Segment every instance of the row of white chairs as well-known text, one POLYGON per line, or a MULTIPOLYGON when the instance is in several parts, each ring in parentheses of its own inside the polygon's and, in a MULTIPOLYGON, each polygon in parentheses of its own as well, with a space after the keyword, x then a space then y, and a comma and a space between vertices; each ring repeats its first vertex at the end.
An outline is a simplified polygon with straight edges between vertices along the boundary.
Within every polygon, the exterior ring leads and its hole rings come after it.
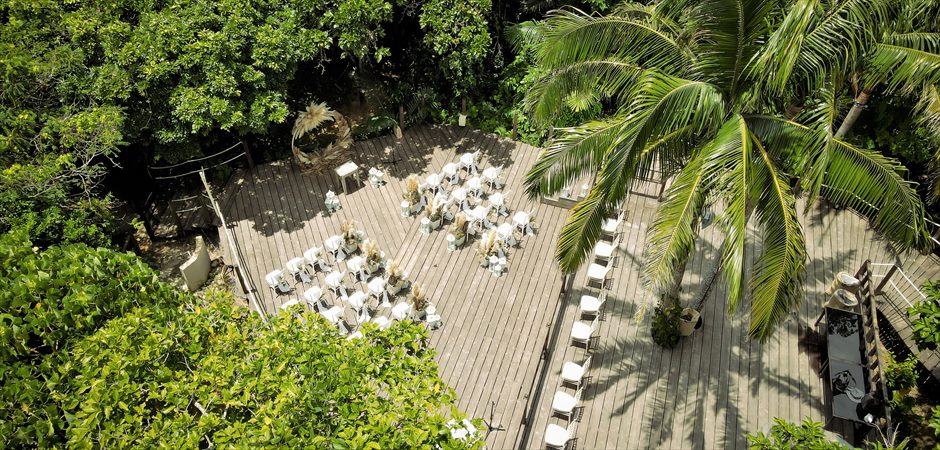
POLYGON ((593 357, 590 353, 590 344, 598 328, 602 309, 607 297, 606 282, 611 262, 622 235, 618 230, 623 220, 622 210, 616 218, 606 219, 602 226, 602 236, 610 240, 602 239, 595 245, 593 254, 594 260, 588 268, 588 285, 593 280, 600 280, 600 291, 598 295, 582 294, 579 303, 579 317, 572 325, 570 336, 572 344, 583 344, 587 358, 581 362, 567 361, 562 365, 561 374, 562 388, 566 385, 573 385, 575 390, 574 395, 562 389, 557 389, 552 401, 552 414, 564 416, 568 422, 567 427, 552 423, 548 424, 544 437, 546 447, 554 449, 566 449, 576 435, 575 409, 579 406, 585 387, 585 380, 590 368, 593 357), (593 319, 589 322, 582 321, 586 316, 593 319))

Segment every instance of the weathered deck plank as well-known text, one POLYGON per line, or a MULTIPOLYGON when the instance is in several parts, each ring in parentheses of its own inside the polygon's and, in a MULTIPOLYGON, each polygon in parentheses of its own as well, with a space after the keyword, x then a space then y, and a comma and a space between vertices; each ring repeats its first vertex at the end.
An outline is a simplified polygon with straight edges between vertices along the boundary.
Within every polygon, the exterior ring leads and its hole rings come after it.
MULTIPOLYGON (((563 276, 554 261, 555 241, 568 211, 525 198, 522 179, 540 150, 473 130, 451 127, 420 127, 408 130, 401 140, 388 136, 354 144, 353 155, 364 174, 372 166, 385 170, 387 184, 375 189, 364 180, 351 184, 345 195, 335 174, 305 175, 285 160, 238 173, 222 203, 249 271, 268 312, 273 314, 284 301, 302 295, 300 284, 291 295, 275 297, 262 277, 340 230, 343 220, 357 220, 390 258, 396 258, 442 313, 446 326, 430 334, 443 379, 457 391, 459 407, 471 415, 488 419, 494 403, 493 420, 507 429, 488 435, 488 448, 541 448, 548 423, 566 424, 563 418, 551 417, 551 400, 556 390, 575 391, 560 383, 560 368, 565 361, 583 362, 590 353, 569 343, 569 332, 577 318, 580 295, 597 290, 585 287, 585 267, 573 275, 569 294, 559 297, 563 276), (415 173, 422 179, 466 151, 481 150, 482 166, 502 165, 509 211, 533 211, 539 231, 509 252, 509 272, 498 279, 479 266, 472 239, 457 251, 447 251, 446 227, 423 236, 419 230, 419 217, 400 217, 399 206, 406 176, 415 173), (329 189, 339 194, 343 208, 334 215, 324 215, 323 195, 329 189), (531 407, 533 423, 523 422, 531 407), (534 385, 543 368, 547 376, 534 385), (541 361, 545 343, 551 350, 541 361)), ((812 344, 814 322, 826 300, 824 290, 837 271, 854 272, 863 261, 899 263, 917 283, 940 276, 937 258, 917 255, 894 255, 867 223, 852 212, 818 204, 802 216, 808 253, 804 300, 768 342, 761 344, 747 337, 747 300, 734 315, 727 314, 727 288, 720 273, 703 304, 703 328, 668 352, 652 343, 648 313, 640 320, 635 315, 643 303, 655 301, 642 282, 642 268, 645 234, 658 206, 659 184, 642 182, 628 198, 608 294, 596 340, 577 433, 577 448, 746 448, 745 433, 768 430, 773 418, 824 420, 823 381, 816 375, 818 356, 812 344)), ((699 244, 686 269, 681 300, 687 303, 696 298, 716 265, 723 234, 714 223, 702 230, 699 244)), ((223 239, 223 254, 230 260, 232 251, 223 239)), ((755 258, 760 248, 750 246, 750 258, 755 258)), ((363 289, 365 284, 346 282, 353 289, 363 289)))

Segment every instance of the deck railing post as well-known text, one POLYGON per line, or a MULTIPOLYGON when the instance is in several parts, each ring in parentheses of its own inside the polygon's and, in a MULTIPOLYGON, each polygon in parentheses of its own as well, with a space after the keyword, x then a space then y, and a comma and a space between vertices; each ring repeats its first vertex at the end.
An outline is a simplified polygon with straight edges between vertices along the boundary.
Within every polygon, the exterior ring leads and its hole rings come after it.
POLYGON ((404 129, 404 108, 401 104, 398 109, 398 113, 399 119, 398 118, 400 128, 404 129))
POLYGON ((882 280, 879 284, 875 289, 874 294, 879 295, 883 293, 883 289, 897 270, 898 269, 897 265, 892 265, 882 280))
POLYGON ((518 135, 518 113, 514 112, 513 115, 513 122, 512 120, 513 125, 511 137, 512 140, 516 140, 518 135))
POLYGON ((252 156, 251 156, 249 148, 246 143, 242 139, 241 144, 242 145, 249 167, 250 168, 254 168, 255 166, 252 156))

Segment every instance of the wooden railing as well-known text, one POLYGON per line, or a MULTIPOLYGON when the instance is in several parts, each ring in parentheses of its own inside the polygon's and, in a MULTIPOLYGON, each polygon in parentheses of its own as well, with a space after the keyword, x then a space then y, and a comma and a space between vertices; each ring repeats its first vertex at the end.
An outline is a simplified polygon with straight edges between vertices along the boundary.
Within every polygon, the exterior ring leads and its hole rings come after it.
POLYGON ((879 348, 881 342, 875 293, 871 268, 872 264, 870 260, 866 260, 855 275, 860 282, 860 302, 866 351, 866 362, 869 372, 869 380, 872 388, 881 394, 885 404, 885 417, 886 423, 881 425, 874 423, 891 442, 893 431, 887 386, 884 372, 885 368, 879 348))

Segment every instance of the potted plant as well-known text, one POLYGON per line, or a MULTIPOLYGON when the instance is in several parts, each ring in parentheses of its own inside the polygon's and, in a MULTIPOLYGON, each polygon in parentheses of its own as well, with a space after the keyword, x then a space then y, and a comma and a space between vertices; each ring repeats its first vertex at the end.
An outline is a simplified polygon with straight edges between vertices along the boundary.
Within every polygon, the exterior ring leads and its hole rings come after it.
POLYGON ((454 221, 450 227, 449 232, 454 238, 453 243, 455 247, 459 247, 466 241, 467 221, 466 215, 462 212, 455 214, 454 221))
POLYGON ((428 301, 421 285, 416 282, 412 287, 409 297, 409 301, 412 305, 415 316, 420 320, 423 320, 426 315, 426 309, 428 306, 428 301))
POLYGON ((651 333, 654 342, 664 348, 671 349, 677 344, 680 337, 679 328, 681 309, 674 301, 661 302, 656 308, 651 323, 651 333), (667 307, 664 303, 673 305, 667 307))
POLYGON ((700 313, 696 310, 692 308, 685 308, 681 311, 679 326, 679 332, 681 336, 686 337, 691 335, 696 328, 696 325, 700 319, 700 313))
POLYGON ((362 246, 366 263, 366 268, 369 273, 375 273, 381 268, 384 263, 382 252, 381 252, 377 243, 374 240, 368 239, 363 242, 362 246))
POLYGON ((487 268, 490 264, 491 256, 496 256, 499 252, 501 248, 500 245, 501 244, 496 235, 496 230, 490 230, 481 236, 477 249, 478 256, 480 257, 482 267, 487 268))
POLYGON ((405 181, 405 191, 402 195, 403 201, 407 201, 410 206, 412 213, 416 213, 420 208, 420 185, 418 177, 413 174, 407 177, 405 181))
POLYGON ((396 260, 392 260, 387 264, 386 277, 386 290, 389 294, 394 295, 398 293, 401 290, 405 283, 405 278, 404 273, 400 268, 396 260))
POLYGON ((351 254, 358 250, 360 245, 363 241, 364 233, 357 228, 355 222, 351 221, 346 221, 341 224, 341 232, 344 239, 344 245, 346 253, 351 254))
POLYGON ((427 210, 427 216, 430 222, 430 230, 437 230, 441 225, 443 215, 445 200, 441 197, 433 197, 429 203, 427 210))

